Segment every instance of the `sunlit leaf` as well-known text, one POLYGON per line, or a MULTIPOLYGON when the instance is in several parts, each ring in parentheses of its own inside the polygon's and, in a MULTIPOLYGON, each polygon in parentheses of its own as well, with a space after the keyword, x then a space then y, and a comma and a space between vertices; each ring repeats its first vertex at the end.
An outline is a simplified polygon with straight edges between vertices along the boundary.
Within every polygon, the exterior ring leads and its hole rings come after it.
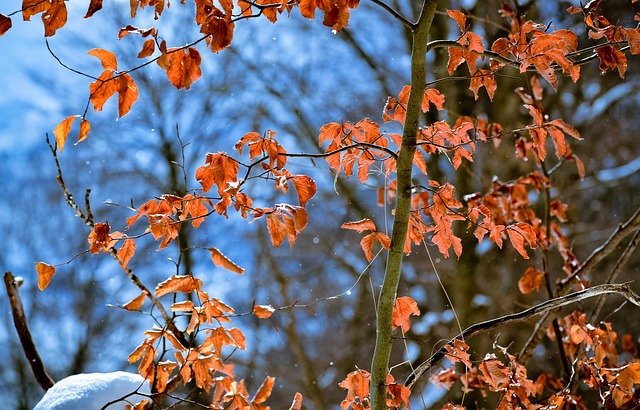
POLYGON ((36 265, 36 270, 38 274, 38 287, 41 291, 45 289, 49 284, 53 276, 56 272, 56 268, 54 266, 41 262, 36 265))
POLYGON ((53 132, 56 138, 56 142, 58 150, 62 152, 72 125, 76 118, 78 118, 78 115, 72 115, 63 120, 61 123, 56 126, 53 132))
POLYGON ((407 296, 396 298, 394 304, 392 320, 393 326, 394 329, 400 327, 405 334, 410 328, 409 316, 414 315, 419 316, 420 314, 417 304, 412 298, 407 296))
POLYGON ((233 262, 220 251, 214 247, 209 248, 212 256, 212 260, 215 265, 223 268, 235 273, 240 274, 244 274, 244 269, 239 266, 233 262))

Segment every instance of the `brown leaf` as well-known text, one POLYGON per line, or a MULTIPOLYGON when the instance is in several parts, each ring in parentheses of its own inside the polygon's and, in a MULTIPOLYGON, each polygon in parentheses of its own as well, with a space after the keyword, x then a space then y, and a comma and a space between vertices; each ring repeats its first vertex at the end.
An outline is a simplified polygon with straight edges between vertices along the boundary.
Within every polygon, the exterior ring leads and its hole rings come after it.
POLYGON ((104 69, 107 70, 117 71, 117 59, 115 55, 111 52, 107 50, 103 49, 95 48, 86 53, 99 59, 104 69))
POLYGON ((117 253, 118 258, 121 262, 123 267, 127 267, 130 260, 134 254, 136 249, 136 244, 134 240, 130 238, 126 238, 122 246, 117 253))
POLYGON ((147 39, 143 44, 143 46, 140 52, 138 53, 137 57, 140 58, 145 58, 152 55, 154 53, 155 49, 155 41, 152 39, 147 39))
POLYGON ((271 317, 275 310, 271 305, 255 305, 253 308, 253 312, 258 318, 265 319, 271 317))
POLYGON ((527 294, 535 290, 539 290, 545 275, 545 273, 530 266, 525 272, 518 282, 518 288, 522 294, 527 294))
POLYGON ((0 36, 4 35, 12 26, 12 22, 10 18, 4 14, 0 14, 0 36))
POLYGON ((405 334, 410 328, 409 316, 414 315, 419 316, 420 314, 417 304, 411 297, 405 296, 396 299, 394 303, 392 321, 393 325, 393 329, 400 327, 405 334))
POLYGON ((106 252, 113 247, 113 243, 112 239, 110 235, 110 226, 107 221, 104 223, 96 223, 93 229, 90 233, 88 237, 88 242, 90 246, 90 253, 97 254, 101 251, 106 252))
POLYGON ((202 280, 189 275, 172 275, 171 277, 157 285, 155 291, 156 296, 160 297, 172 292, 179 292, 188 293, 193 291, 202 289, 203 284, 202 280))
POLYGON ((121 74, 117 79, 118 105, 118 117, 122 117, 128 113, 133 103, 135 103, 138 97, 138 90, 137 86, 129 74, 121 74))
POLYGON ((197 49, 191 47, 186 50, 172 49, 168 49, 166 54, 163 54, 157 62, 159 66, 166 70, 168 78, 175 87, 179 89, 184 88, 188 90, 193 82, 197 81, 201 76, 200 64, 202 59, 197 49))
POLYGON ((95 111, 101 111, 106 101, 115 94, 117 90, 117 86, 115 81, 113 81, 113 71, 109 70, 105 70, 97 80, 90 84, 90 99, 95 111))
POLYGON ((216 247, 212 247, 208 249, 211 251, 213 263, 218 266, 231 271, 238 274, 243 274, 245 270, 233 262, 220 251, 216 247))
POLYGON ((90 124, 88 120, 84 119, 81 122, 80 126, 80 130, 77 142, 78 143, 86 139, 90 130, 90 124))
POLYGON ((38 276, 38 287, 41 291, 45 289, 51 281, 52 277, 56 272, 56 268, 54 266, 41 262, 36 265, 36 269, 38 276))
POLYGON ((308 201, 315 196, 317 190, 315 182, 311 177, 304 175, 295 175, 290 178, 296 190, 300 206, 305 207, 308 201))
POLYGON ((457 10, 447 10, 447 12, 451 18, 453 18, 459 26, 462 32, 466 31, 465 26, 466 28, 466 18, 463 13, 457 10))
POLYGON ((358 221, 346 222, 341 225, 341 228, 346 229, 355 230, 358 232, 362 232, 367 230, 375 233, 376 229, 374 222, 367 218, 358 221))
POLYGON ((294 399, 291 406, 288 410, 301 410, 302 408, 302 403, 303 397, 301 393, 297 392, 295 393, 294 399))
POLYGON ((123 305, 123 308, 134 311, 140 309, 142 305, 143 305, 147 295, 147 291, 143 291, 142 293, 135 298, 123 305))
POLYGON ((23 0, 22 5, 22 13, 24 21, 29 21, 31 16, 41 13, 47 10, 51 7, 51 1, 35 0, 23 0))
POLYGON ((252 404, 259 404, 264 402, 268 399, 271 394, 275 380, 275 377, 267 377, 262 384, 258 389, 253 399, 251 400, 252 404))
POLYGON ((59 151, 62 152, 64 146, 68 135, 71 129, 72 124, 79 115, 72 115, 63 120, 61 123, 56 126, 53 132, 56 138, 56 143, 59 151))
POLYGON ((51 0, 51 6, 43 13, 42 18, 45 30, 45 37, 50 37, 55 35, 56 31, 61 28, 66 24, 68 15, 66 6, 64 0, 51 0))
POLYGON ((94 15, 94 13, 102 9, 102 6, 103 0, 91 0, 90 3, 88 10, 84 18, 89 18, 94 15))

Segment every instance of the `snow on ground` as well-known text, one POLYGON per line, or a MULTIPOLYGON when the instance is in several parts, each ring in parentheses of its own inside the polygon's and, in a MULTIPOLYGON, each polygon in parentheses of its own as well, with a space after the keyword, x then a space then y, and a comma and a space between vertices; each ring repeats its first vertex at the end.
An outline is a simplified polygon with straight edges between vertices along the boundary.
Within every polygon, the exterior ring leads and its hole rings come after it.
POLYGON ((124 372, 115 372, 111 373, 102 373, 80 374, 68 377, 54 384, 52 388, 48 390, 40 402, 35 406, 33 410, 100 410, 108 403, 125 397, 127 399, 104 408, 113 410, 122 409, 129 403, 133 404, 146 398, 141 395, 132 393, 139 392, 145 394, 150 394, 149 386, 140 375, 124 372))

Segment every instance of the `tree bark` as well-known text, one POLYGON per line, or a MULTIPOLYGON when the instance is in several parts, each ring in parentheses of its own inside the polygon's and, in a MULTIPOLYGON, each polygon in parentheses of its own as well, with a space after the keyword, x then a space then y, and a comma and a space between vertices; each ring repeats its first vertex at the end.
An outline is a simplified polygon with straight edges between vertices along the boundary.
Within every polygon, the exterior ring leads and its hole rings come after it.
POLYGON ((399 156, 397 162, 397 189, 398 193, 389 254, 382 288, 377 309, 376 341, 371 373, 371 410, 386 410, 386 382, 392 345, 392 313, 401 272, 404 245, 407 235, 410 213, 413 163, 421 112, 421 105, 426 85, 426 56, 428 36, 438 2, 437 0, 424 0, 419 20, 413 25, 412 36, 411 81, 411 90, 406 109, 406 116, 399 156))

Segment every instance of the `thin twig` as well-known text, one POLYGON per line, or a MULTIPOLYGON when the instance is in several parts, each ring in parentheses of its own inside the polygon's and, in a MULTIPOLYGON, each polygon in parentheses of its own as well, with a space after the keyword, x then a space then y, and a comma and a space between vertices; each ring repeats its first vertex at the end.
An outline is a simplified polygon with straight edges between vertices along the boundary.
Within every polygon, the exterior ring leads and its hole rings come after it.
POLYGON ((371 0, 371 2, 381 7, 413 32, 415 29, 415 24, 411 22, 390 6, 380 0, 371 0))
MULTIPOLYGON (((567 295, 548 300, 523 311, 493 319, 470 326, 461 333, 449 341, 447 344, 453 346, 456 339, 466 339, 487 331, 510 324, 523 321, 531 317, 553 311, 563 307, 586 299, 605 294, 616 293, 625 298, 636 306, 640 307, 640 296, 630 289, 629 283, 622 284, 604 284, 595 286, 567 295)), ((433 355, 429 359, 415 368, 404 384, 411 389, 418 380, 428 371, 439 363, 446 355, 448 351, 444 346, 440 350, 433 355)))

